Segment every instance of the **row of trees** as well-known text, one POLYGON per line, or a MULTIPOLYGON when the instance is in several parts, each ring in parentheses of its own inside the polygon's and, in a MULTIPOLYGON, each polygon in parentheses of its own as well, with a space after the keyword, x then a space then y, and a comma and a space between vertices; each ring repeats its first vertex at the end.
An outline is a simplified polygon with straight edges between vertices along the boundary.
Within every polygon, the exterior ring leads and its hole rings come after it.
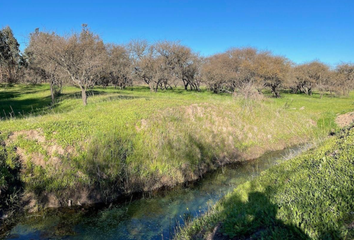
POLYGON ((264 88, 269 88, 275 97, 279 97, 280 88, 290 89, 294 93, 303 93, 311 95, 314 88, 322 93, 327 92, 341 94, 348 94, 350 90, 354 89, 354 64, 342 64, 333 69, 323 63, 318 61, 297 65, 284 57, 275 55, 268 51, 262 51, 252 48, 234 48, 225 52, 206 57, 201 57, 190 48, 182 45, 178 42, 162 41, 152 44, 142 40, 135 40, 125 45, 105 44, 100 37, 89 30, 87 25, 83 24, 81 32, 68 35, 60 35, 53 32, 43 32, 38 29, 31 33, 28 45, 22 55, 19 49, 19 45, 10 28, 6 27, 0 31, 0 82, 11 84, 18 82, 24 82, 39 83, 46 82, 50 83, 53 103, 56 95, 60 93, 63 84, 73 84, 81 89, 83 104, 87 105, 87 96, 86 91, 96 85, 106 86, 111 85, 121 88, 135 84, 146 83, 154 93, 160 89, 169 89, 181 86, 186 90, 194 90, 199 91, 202 84, 215 93, 228 92, 248 98, 260 94, 264 88))
POLYGON ((288 77, 291 67, 291 62, 286 58, 279 56, 275 56, 268 52, 264 51, 264 52, 251 48, 247 48, 243 49, 233 49, 229 50, 224 53, 214 55, 205 59, 203 67, 203 73, 204 79, 209 88, 216 93, 224 91, 237 93, 245 95, 250 94, 250 91, 255 89, 259 92, 265 87, 269 87, 273 93, 275 97, 279 97, 279 87, 288 77))
POLYGON ((322 95, 325 92, 348 95, 350 91, 354 89, 354 64, 339 64, 335 69, 331 69, 328 65, 318 61, 297 65, 293 63, 287 58, 280 56, 274 56, 270 51, 259 51, 253 48, 245 48, 243 49, 233 49, 229 50, 224 53, 214 55, 205 59, 203 67, 203 81, 208 85, 210 89, 216 93, 221 92, 234 92, 245 96, 249 96, 256 90, 260 93, 264 87, 268 87, 272 92, 275 97, 279 97, 279 89, 289 89, 294 93, 303 93, 311 95, 315 87, 322 95))
POLYGON ((126 45, 104 44, 100 37, 89 30, 84 24, 82 30, 79 34, 74 34, 67 36, 61 36, 55 33, 40 32, 38 29, 30 35, 30 39, 29 44, 24 53, 28 79, 38 81, 36 80, 48 81, 51 85, 53 101, 56 94, 60 92, 61 86, 65 83, 71 83, 81 88, 83 104, 87 105, 87 97, 86 93, 87 89, 97 85, 111 85, 122 88, 133 84, 133 81, 142 81, 149 85, 150 89, 155 92, 159 89, 166 89, 175 87, 180 84, 183 84, 184 88, 199 90, 200 81, 196 74, 200 74, 199 67, 200 58, 187 47, 183 46, 176 42, 160 42, 150 45, 145 41, 133 41, 126 45))

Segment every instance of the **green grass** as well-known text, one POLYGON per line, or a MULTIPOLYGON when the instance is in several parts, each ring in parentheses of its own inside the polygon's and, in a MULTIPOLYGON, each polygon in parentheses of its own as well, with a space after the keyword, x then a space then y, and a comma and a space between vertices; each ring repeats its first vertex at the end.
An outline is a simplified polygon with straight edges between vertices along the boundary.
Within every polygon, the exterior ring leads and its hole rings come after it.
POLYGON ((83 107, 79 89, 72 87, 66 87, 54 107, 50 106, 50 94, 48 85, 33 86, 17 85, 9 88, 0 88, 0 112, 3 112, 0 128, 9 153, 16 148, 23 153, 21 178, 27 192, 34 192, 38 195, 47 192, 55 193, 61 199, 70 198, 73 189, 99 189, 104 199, 112 199, 122 193, 129 193, 133 191, 143 191, 166 185, 172 186, 178 183, 197 178, 206 171, 231 161, 255 158, 267 151, 277 150, 298 143, 320 139, 328 134, 329 130, 336 127, 334 120, 337 114, 353 111, 353 96, 342 98, 297 95, 283 94, 281 99, 266 98, 263 102, 246 101, 234 99, 229 95, 218 95, 207 92, 191 92, 180 89, 151 93, 147 87, 135 87, 124 90, 96 88, 89 94, 88 105, 83 107), (16 137, 10 136, 17 133, 16 137))
POLYGON ((354 239, 354 204, 353 200, 354 170, 354 129, 343 129, 338 135, 326 141, 317 149, 265 171, 259 178, 241 185, 215 205, 208 213, 191 223, 180 232, 176 238, 181 239, 204 238, 219 224, 218 234, 222 234, 232 238, 243 239, 309 239, 354 239))

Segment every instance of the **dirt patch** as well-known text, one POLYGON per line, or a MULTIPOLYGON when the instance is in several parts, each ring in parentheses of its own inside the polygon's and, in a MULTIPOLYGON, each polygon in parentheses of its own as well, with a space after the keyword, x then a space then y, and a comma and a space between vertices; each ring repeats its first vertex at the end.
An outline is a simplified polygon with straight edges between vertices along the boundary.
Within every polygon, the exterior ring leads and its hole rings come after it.
POLYGON ((354 117, 354 112, 350 112, 350 113, 343 114, 338 116, 337 117, 335 121, 338 126, 342 128, 348 126, 352 123, 353 123, 354 117))
POLYGON ((148 121, 144 119, 142 119, 141 122, 140 126, 136 125, 135 127, 138 133, 139 132, 142 130, 147 128, 148 126, 148 121))
POLYGON ((9 140, 12 141, 16 140, 19 136, 23 135, 25 138, 26 139, 30 140, 34 140, 41 143, 45 142, 45 137, 44 137, 42 132, 41 129, 36 129, 38 130, 26 130, 18 131, 13 133, 9 136, 9 140))
POLYGON ((17 139, 21 136, 28 140, 35 141, 45 150, 45 154, 37 152, 31 153, 27 152, 25 148, 16 147, 16 152, 20 158, 20 160, 23 164, 29 161, 36 165, 44 168, 49 165, 54 166, 56 170, 56 168, 62 165, 61 158, 68 155, 75 155, 75 149, 70 146, 65 149, 59 145, 57 143, 55 140, 46 140, 42 130, 40 129, 33 130, 24 130, 15 132, 11 134, 5 143, 7 144, 14 143, 16 144, 17 139))

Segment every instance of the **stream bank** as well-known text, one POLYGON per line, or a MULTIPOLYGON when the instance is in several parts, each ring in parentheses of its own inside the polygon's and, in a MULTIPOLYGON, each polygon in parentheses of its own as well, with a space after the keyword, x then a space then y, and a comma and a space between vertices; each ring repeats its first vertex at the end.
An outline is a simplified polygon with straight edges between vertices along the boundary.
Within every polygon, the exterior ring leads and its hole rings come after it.
POLYGON ((177 229, 194 218, 206 212, 216 201, 239 185, 256 177, 263 171, 273 166, 289 159, 308 149, 310 145, 304 145, 268 153, 257 159, 228 165, 207 174, 199 180, 185 185, 179 185, 173 189, 168 189, 142 194, 140 199, 127 199, 116 204, 102 205, 97 205, 90 207, 59 208, 25 215, 20 219, 18 223, 8 234, 7 239, 46 239, 50 238, 63 239, 95 239, 99 238, 112 239, 168 239, 172 237, 177 229))

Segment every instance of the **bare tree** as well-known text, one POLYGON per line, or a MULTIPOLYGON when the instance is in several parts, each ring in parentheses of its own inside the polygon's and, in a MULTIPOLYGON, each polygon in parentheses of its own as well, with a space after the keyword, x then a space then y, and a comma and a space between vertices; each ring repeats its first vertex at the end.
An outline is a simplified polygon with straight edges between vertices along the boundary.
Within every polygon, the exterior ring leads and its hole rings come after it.
POLYGON ((329 66, 325 64, 318 61, 314 61, 312 62, 299 65, 294 68, 295 80, 293 87, 293 92, 302 92, 311 95, 314 87, 318 87, 318 90, 322 93, 327 90, 330 72, 329 66))
POLYGON ((354 64, 347 63, 343 63, 339 65, 338 65, 335 70, 336 75, 335 76, 336 81, 331 85, 334 85, 338 92, 342 94, 343 95, 349 95, 349 92, 354 89, 354 64))
POLYGON ((203 66, 203 76, 205 81, 211 90, 215 92, 232 92, 236 95, 240 95, 247 98, 260 94, 263 87, 270 87, 275 97, 279 97, 279 93, 278 89, 285 80, 291 63, 285 58, 277 56, 273 56, 270 52, 260 52, 256 49, 252 48, 244 48, 238 49, 234 48, 223 53, 214 55, 206 59, 206 60, 203 66))
POLYGON ((122 89, 127 86, 132 85, 132 62, 129 52, 126 47, 118 45, 110 44, 106 46, 107 50, 108 56, 107 60, 108 68, 105 73, 108 73, 108 77, 113 85, 122 89))
POLYGON ((150 46, 146 41, 137 41, 135 40, 128 44, 130 50, 136 76, 148 84, 151 90, 156 92, 158 88, 163 89, 173 88, 181 84, 187 90, 188 88, 192 90, 199 90, 200 82, 200 68, 201 62, 199 56, 193 52, 190 48, 183 46, 178 42, 162 41, 156 43, 150 46))
POLYGON ((64 75, 65 74, 61 68, 56 63, 52 61, 48 61, 48 58, 41 53, 47 47, 48 41, 52 38, 51 34, 39 32, 39 29, 36 29, 36 31, 30 35, 30 41, 28 46, 25 50, 25 57, 27 68, 27 77, 30 78, 35 79, 34 83, 38 83, 38 78, 40 82, 49 82, 50 84, 51 95, 52 101, 52 105, 56 104, 55 103, 55 97, 61 93, 63 83, 64 75))
POLYGON ((205 59, 202 69, 203 80, 207 85, 209 89, 215 93, 226 91, 230 92, 234 90, 229 88, 229 83, 236 78, 235 72, 232 69, 229 59, 228 55, 224 53, 220 54, 216 54, 209 57, 205 59))
POLYGON ((284 57, 278 56, 274 56, 269 52, 263 52, 258 56, 256 66, 257 64, 257 73, 258 77, 264 81, 264 86, 270 88, 274 97, 280 97, 279 88, 286 80, 290 71, 291 65, 290 61, 284 57))
POLYGON ((35 41, 41 41, 40 45, 41 47, 36 49, 36 55, 58 67, 70 77, 72 83, 81 89, 83 105, 87 105, 87 97, 86 90, 94 85, 96 77, 106 53, 105 46, 99 36, 92 33, 87 27, 84 23, 80 34, 75 33, 68 36, 60 36, 54 33, 39 33, 40 38, 35 41))
POLYGON ((177 83, 171 84, 174 81, 181 82, 186 91, 188 88, 192 89, 199 90, 199 81, 196 79, 198 74, 199 68, 199 56, 193 52, 190 48, 182 45, 178 42, 163 41, 155 44, 155 48, 157 52, 162 58, 165 73, 166 72, 167 77, 167 81, 162 81, 167 85, 177 85, 177 83))
POLYGON ((254 94, 254 90, 257 89, 259 93, 263 86, 263 84, 257 73, 257 63, 256 61, 259 55, 259 51, 254 48, 242 48, 238 49, 236 48, 232 48, 226 52, 230 59, 231 63, 231 67, 234 74, 234 77, 230 83, 230 87, 232 91, 233 91, 235 95, 240 95, 246 98, 250 98, 250 94, 254 94))
POLYGON ((148 84, 151 91, 157 92, 158 88, 167 88, 168 86, 169 69, 167 68, 166 63, 163 58, 156 50, 155 46, 148 46, 146 50, 143 55, 139 56, 139 59, 136 64, 135 68, 135 74, 147 84, 148 84))
POLYGON ((145 83, 149 85, 150 91, 155 91, 156 93, 159 83, 159 78, 157 77, 158 63, 156 59, 156 52, 153 46, 148 46, 141 55, 138 55, 138 59, 135 63, 134 72, 138 78, 143 80, 145 83))

